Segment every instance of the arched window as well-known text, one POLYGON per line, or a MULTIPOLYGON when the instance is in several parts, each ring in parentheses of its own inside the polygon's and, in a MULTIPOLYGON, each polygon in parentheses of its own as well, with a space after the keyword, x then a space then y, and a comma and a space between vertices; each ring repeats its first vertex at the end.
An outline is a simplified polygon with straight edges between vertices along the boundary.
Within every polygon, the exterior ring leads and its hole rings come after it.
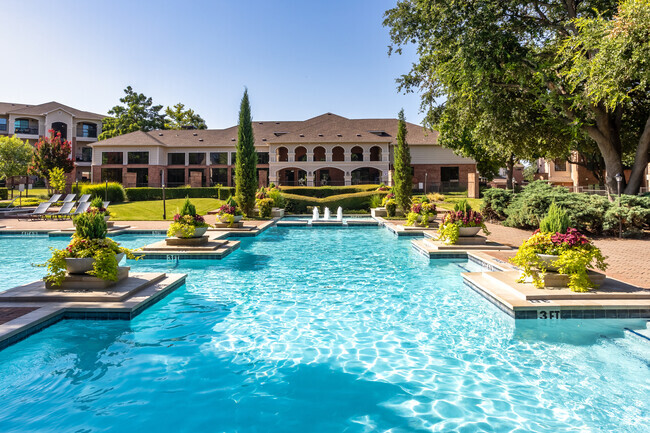
POLYGON ((345 159, 345 155, 343 147, 338 146, 333 148, 332 157, 332 161, 344 161, 345 159))
POLYGON ((295 161, 307 161, 307 153, 306 148, 302 146, 298 146, 295 150, 295 161))
POLYGON ((363 150, 360 146, 356 146, 352 148, 351 153, 351 160, 354 161, 363 161, 363 150))
POLYGON ((370 161, 381 161, 382 159, 382 151, 381 147, 377 146, 373 146, 370 150, 370 161))
POLYGON ((60 132, 62 140, 63 139, 67 139, 67 124, 62 122, 53 122, 52 125, 52 130, 53 130, 55 134, 60 132))
POLYGON ((326 155, 325 148, 321 146, 318 146, 314 148, 314 161, 319 162, 326 161, 326 155))
POLYGON ((288 160, 288 149, 285 147, 278 147, 276 151, 277 161, 280 162, 287 162, 288 160))

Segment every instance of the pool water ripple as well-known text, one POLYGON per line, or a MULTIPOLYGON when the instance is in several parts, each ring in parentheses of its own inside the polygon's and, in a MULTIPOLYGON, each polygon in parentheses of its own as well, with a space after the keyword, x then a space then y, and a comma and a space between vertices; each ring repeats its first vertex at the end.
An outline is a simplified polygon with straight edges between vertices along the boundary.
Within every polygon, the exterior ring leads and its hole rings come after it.
MULTIPOLYGON (((0 353, 0 431, 135 431, 180 432, 213 431, 246 432, 492 431, 499 432, 644 432, 650 421, 650 349, 624 339, 620 321, 564 321, 550 324, 533 321, 517 324, 462 283, 459 264, 474 270, 476 264, 455 260, 428 260, 410 249, 410 240, 399 239, 380 228, 273 228, 256 239, 243 239, 241 249, 221 261, 181 261, 177 266, 163 261, 141 261, 129 264, 142 271, 164 270, 188 273, 187 284, 130 322, 63 321, 0 353)), ((50 241, 35 243, 31 248, 45 257, 50 241)), ((125 238, 132 245, 148 239, 125 238)))

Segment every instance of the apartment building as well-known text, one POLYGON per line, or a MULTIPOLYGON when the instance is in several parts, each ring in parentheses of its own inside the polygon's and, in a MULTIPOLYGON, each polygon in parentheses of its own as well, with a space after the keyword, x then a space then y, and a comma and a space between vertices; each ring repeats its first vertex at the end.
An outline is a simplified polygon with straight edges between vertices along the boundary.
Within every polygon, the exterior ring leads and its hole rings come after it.
POLYGON ((91 181, 92 149, 90 145, 96 141, 101 132, 103 115, 79 110, 54 101, 37 105, 13 103, 0 103, 0 135, 15 135, 20 138, 34 144, 42 137, 47 135, 49 130, 61 133, 61 137, 71 142, 72 152, 71 157, 74 161, 74 169, 70 176, 71 181, 91 181))
MULTIPOLYGON (((396 141, 398 119, 350 119, 330 113, 302 121, 255 121, 253 125, 258 159, 258 176, 261 187, 271 182, 281 185, 349 185, 367 183, 391 183, 393 154, 396 141)), ((93 149, 92 177, 95 182, 108 180, 121 182, 129 186, 159 186, 164 175, 167 186, 192 185, 234 185, 237 126, 224 129, 200 130, 159 130, 147 132, 139 131, 90 144, 93 149)), ((411 150, 414 188, 434 190, 444 187, 466 187, 469 173, 476 173, 475 161, 457 155, 437 143, 437 132, 427 131, 419 125, 407 123, 407 139, 411 150)))

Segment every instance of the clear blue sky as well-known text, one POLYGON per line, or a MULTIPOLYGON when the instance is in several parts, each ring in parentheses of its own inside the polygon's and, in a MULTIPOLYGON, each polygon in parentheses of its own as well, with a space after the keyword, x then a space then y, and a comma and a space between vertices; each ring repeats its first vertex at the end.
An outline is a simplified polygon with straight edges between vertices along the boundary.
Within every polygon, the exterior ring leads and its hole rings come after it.
POLYGON ((245 85, 249 88, 254 120, 301 120, 330 111, 347 117, 394 117, 402 106, 409 121, 419 124, 423 117, 419 110, 419 96, 398 94, 394 78, 409 71, 415 52, 387 57, 388 29, 382 26, 383 12, 394 6, 397 0, 207 1, 144 1, 4 0, 0 36, 7 50, 2 71, 1 101, 35 104, 54 100, 80 109, 103 113, 117 103, 127 85, 153 98, 155 103, 166 105, 182 102, 202 115, 212 129, 236 125, 239 102, 245 85))

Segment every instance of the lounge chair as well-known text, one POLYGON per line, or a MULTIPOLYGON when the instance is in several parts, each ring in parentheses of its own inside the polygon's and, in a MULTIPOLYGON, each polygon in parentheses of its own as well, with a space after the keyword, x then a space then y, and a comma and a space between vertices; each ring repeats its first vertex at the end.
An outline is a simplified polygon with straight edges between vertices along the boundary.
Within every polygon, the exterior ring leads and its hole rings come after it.
POLYGON ((27 217, 31 220, 36 219, 40 219, 46 216, 48 210, 53 203, 51 202, 43 202, 45 203, 40 203, 36 209, 30 213, 19 214, 13 215, 19 219, 23 217, 27 217))
POLYGON ((78 201, 78 203, 83 203, 88 202, 91 196, 91 194, 83 194, 78 201))
POLYGON ((83 202, 78 204, 78 206, 74 212, 70 214, 71 218, 87 211, 90 206, 91 202, 83 202))
POLYGON ((15 201, 19 199, 19 197, 17 197, 13 199, 6 207, 0 208, 0 212, 8 212, 15 211, 16 206, 14 204, 15 201))
POLYGON ((52 204, 57 202, 60 201, 62 194, 53 194, 48 201, 48 203, 52 203, 52 204))
POLYGON ((72 203, 76 202, 75 201, 76 194, 67 194, 63 201, 63 204, 72 203))
POLYGON ((61 207, 56 213, 52 213, 50 216, 53 218, 61 218, 70 217, 72 209, 76 203, 72 202, 65 202, 61 207))
POLYGON ((104 201, 102 205, 103 208, 106 209, 107 209, 110 203, 110 201, 104 201))

